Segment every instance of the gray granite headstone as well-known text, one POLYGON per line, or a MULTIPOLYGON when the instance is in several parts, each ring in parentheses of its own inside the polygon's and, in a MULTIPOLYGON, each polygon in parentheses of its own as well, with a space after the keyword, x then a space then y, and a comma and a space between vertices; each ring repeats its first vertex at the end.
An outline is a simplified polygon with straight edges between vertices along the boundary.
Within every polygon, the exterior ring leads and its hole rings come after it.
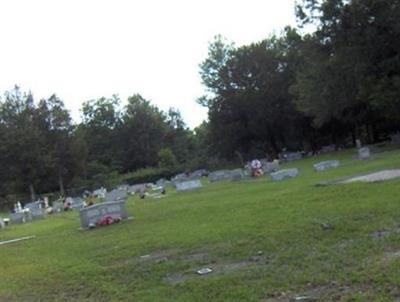
POLYGON ((228 170, 219 170, 217 171, 211 172, 208 176, 208 178, 210 182, 214 182, 224 180, 226 180, 231 178, 231 172, 228 170))
POLYGON ((365 147, 358 149, 358 158, 362 160, 369 159, 370 157, 370 149, 368 147, 365 147))
POLYGON ((44 214, 43 209, 39 208, 31 208, 30 210, 31 216, 33 220, 42 219, 46 218, 45 217, 44 214))
POLYGON ((392 145, 393 144, 400 144, 400 133, 397 133, 390 135, 392 145))
POLYGON ((19 224, 31 221, 32 219, 31 213, 29 212, 20 212, 16 213, 11 213, 10 216, 10 220, 11 224, 19 224))
POLYGON ((63 202, 61 201, 54 201, 52 206, 53 212, 61 212, 63 209, 63 202))
POLYGON ((188 175, 187 177, 186 173, 181 173, 176 175, 170 180, 174 183, 182 181, 184 181, 188 180, 188 175))
POLYGON ((358 149, 362 148, 362 144, 360 139, 356 139, 356 148, 358 149))
POLYGON ((200 178, 206 175, 207 173, 208 172, 204 169, 194 170, 190 175, 190 178, 193 179, 200 178))
POLYGON ((125 201, 127 198, 127 191, 123 190, 116 189, 106 193, 105 200, 106 202, 113 201, 125 201))
POLYGON ((286 161, 291 161, 298 160, 302 159, 302 153, 300 152, 286 152, 281 154, 281 158, 286 161))
POLYGON ((123 185, 119 185, 117 188, 117 190, 126 191, 128 190, 129 185, 125 184, 121 184, 123 185))
POLYGON ((69 200, 71 203, 71 208, 74 209, 80 209, 84 207, 84 200, 80 197, 76 197, 74 198, 70 198, 69 200))
POLYGON ((270 174, 272 180, 275 181, 280 181, 284 179, 297 177, 296 176, 300 173, 299 172, 297 168, 293 168, 289 169, 284 169, 270 174))
POLYGON ((130 185, 128 188, 128 193, 132 194, 135 193, 139 193, 145 191, 146 189, 147 184, 145 183, 140 184, 130 185))
POLYGON ((265 161, 266 162, 262 162, 262 169, 264 173, 270 173, 278 171, 280 168, 279 164, 279 160, 275 160, 271 162, 265 161))
POLYGON ((113 202, 105 202, 97 204, 84 208, 80 210, 80 216, 81 228, 86 229, 90 227, 91 225, 95 225, 99 220, 106 216, 110 216, 114 219, 128 219, 128 213, 127 213, 125 201, 115 201, 113 202))
POLYGON ((202 182, 201 184, 200 180, 188 180, 190 181, 185 181, 177 183, 176 186, 177 191, 180 192, 188 191, 200 188, 202 187, 202 182))
POLYGON ((24 205, 24 208, 27 209, 31 210, 34 209, 40 209, 41 207, 41 206, 40 202, 36 201, 34 202, 28 203, 24 205))
POLYGON ((2 229, 6 226, 5 225, 3 218, 0 217, 0 229, 2 229))
POLYGON ((330 160, 328 161, 320 162, 313 165, 315 171, 322 171, 333 168, 336 168, 340 166, 340 162, 337 160, 330 160))
POLYGON ((230 173, 230 177, 232 181, 239 181, 243 179, 245 175, 244 176, 244 171, 241 169, 234 169, 236 170, 231 170, 230 173))
POLYGON ((320 151, 322 153, 328 153, 336 151, 336 145, 332 144, 332 145, 323 146, 320 151))
POLYGON ((157 180, 155 184, 156 184, 157 187, 165 187, 167 181, 165 180, 167 179, 162 178, 158 180, 157 180))

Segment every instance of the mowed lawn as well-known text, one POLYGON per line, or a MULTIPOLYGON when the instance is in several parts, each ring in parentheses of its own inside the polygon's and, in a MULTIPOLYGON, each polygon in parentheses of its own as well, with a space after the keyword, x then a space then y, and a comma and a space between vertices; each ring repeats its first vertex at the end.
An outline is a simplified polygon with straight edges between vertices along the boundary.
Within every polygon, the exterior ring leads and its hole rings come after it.
POLYGON ((177 193, 169 189, 167 198, 142 200, 134 196, 127 200, 129 215, 134 218, 119 224, 88 231, 79 231, 79 212, 65 213, 32 223, 12 226, 0 231, 0 240, 4 240, 35 235, 36 239, 0 246, 0 301, 285 301, 303 295, 314 297, 319 301, 400 301, 400 179, 371 184, 357 183, 341 185, 317 186, 319 182, 391 168, 400 168, 400 151, 394 150, 376 153, 373 160, 361 161, 354 159, 356 150, 349 150, 289 163, 282 168, 297 167, 301 171, 297 178, 273 183, 268 177, 235 183, 227 182, 209 184, 206 180, 202 189, 186 193, 177 193), (316 173, 311 164, 328 159, 340 159, 342 164, 340 168, 316 173), (206 267, 212 268, 213 272, 204 276, 197 275, 194 271, 206 267))

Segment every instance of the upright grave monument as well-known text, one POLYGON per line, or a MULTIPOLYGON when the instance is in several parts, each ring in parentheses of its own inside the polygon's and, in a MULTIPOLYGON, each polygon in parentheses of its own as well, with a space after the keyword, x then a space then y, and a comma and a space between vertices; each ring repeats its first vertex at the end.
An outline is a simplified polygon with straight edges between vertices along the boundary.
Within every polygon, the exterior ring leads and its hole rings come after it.
POLYGON ((106 202, 100 203, 84 208, 80 210, 80 220, 82 229, 86 229, 97 224, 100 220, 107 216, 111 217, 113 219, 119 219, 123 220, 128 218, 128 213, 127 213, 125 201, 114 201, 112 202, 106 202))
POLYGON ((219 170, 217 171, 211 172, 208 176, 208 178, 210 182, 214 182, 223 180, 227 180, 231 178, 231 172, 228 170, 219 170))
POLYGON ((367 147, 363 147, 358 149, 358 158, 361 160, 365 160, 370 158, 370 149, 367 147))

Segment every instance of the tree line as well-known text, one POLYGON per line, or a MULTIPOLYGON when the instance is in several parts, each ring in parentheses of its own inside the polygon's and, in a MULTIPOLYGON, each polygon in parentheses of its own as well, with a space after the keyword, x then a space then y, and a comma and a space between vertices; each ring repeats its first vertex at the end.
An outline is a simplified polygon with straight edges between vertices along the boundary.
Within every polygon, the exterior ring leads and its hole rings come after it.
POLYGON ((322 1, 304 0, 295 4, 299 28, 287 27, 280 36, 274 35, 262 41, 238 47, 217 36, 209 48, 208 58, 200 65, 200 74, 208 92, 197 101, 208 108, 209 116, 208 130, 213 152, 225 158, 262 156, 267 152, 272 158, 284 148, 306 150, 316 150, 326 144, 352 145, 358 137, 366 144, 385 139, 389 133, 399 130, 400 81, 400 2, 396 0, 381 1, 373 0, 328 0, 322 1), (311 33, 303 34, 302 28, 312 25, 315 30, 311 33))
POLYGON ((280 35, 272 35, 261 41, 238 47, 218 35, 210 44, 207 58, 199 65, 199 71, 207 93, 196 101, 208 109, 208 120, 193 130, 187 128, 177 108, 164 112, 137 93, 129 98, 124 106, 118 96, 103 97, 85 102, 82 107, 82 121, 77 124, 72 123, 70 115, 63 102, 56 95, 36 102, 32 93, 25 93, 18 88, 6 92, 0 102, 0 159, 2 166, 0 173, 0 191, 3 198, 21 192, 34 199, 37 192, 49 192, 57 190, 64 195, 67 188, 99 184, 104 175, 123 174, 149 167, 175 172, 203 168, 210 169, 259 157, 275 158, 282 149, 316 151, 324 145, 332 144, 352 146, 357 138, 369 143, 385 140, 389 134, 400 130, 399 110, 400 106, 400 2, 396 0, 327 0, 323 1, 304 0, 296 2, 297 28, 287 27, 280 35), (307 33, 303 28, 311 27, 315 30, 307 33))

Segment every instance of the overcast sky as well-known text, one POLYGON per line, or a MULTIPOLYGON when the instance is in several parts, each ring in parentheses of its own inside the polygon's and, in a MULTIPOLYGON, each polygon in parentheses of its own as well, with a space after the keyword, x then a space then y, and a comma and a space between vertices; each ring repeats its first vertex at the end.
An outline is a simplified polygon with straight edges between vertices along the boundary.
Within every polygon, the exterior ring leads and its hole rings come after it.
POLYGON ((118 93, 125 104, 128 95, 139 93, 164 110, 173 107, 180 109, 186 123, 193 128, 207 117, 206 110, 194 102, 204 91, 199 75, 199 63, 206 58, 208 45, 215 35, 220 34, 239 45, 251 43, 267 37, 273 32, 278 33, 287 25, 295 25, 294 0, 135 0, 0 0, 0 94, 18 84, 24 90, 32 90, 36 99, 47 97, 54 93, 64 100, 75 121, 79 121, 81 104, 86 100, 118 93))

